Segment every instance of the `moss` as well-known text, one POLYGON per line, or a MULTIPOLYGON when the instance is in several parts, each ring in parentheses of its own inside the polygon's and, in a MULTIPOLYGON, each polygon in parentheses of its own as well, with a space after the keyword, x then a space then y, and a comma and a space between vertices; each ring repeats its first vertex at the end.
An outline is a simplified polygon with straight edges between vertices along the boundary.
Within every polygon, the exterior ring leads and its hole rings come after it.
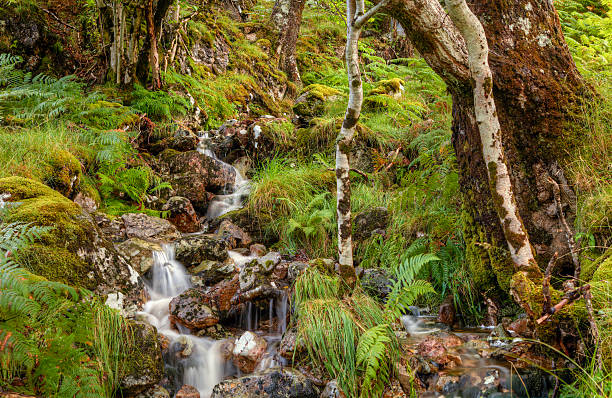
POLYGON ((603 281, 607 281, 612 282, 612 249, 609 249, 605 254, 598 258, 596 262, 598 263, 597 268, 594 272, 591 281, 596 282, 603 281))
POLYGON ((315 98, 324 101, 333 96, 341 94, 339 91, 331 87, 326 86, 321 84, 312 84, 307 86, 303 89, 301 93, 307 93, 308 98, 315 98))
POLYGON ((122 359, 121 380, 121 388, 122 392, 128 395, 134 395, 142 390, 144 386, 152 386, 160 381, 163 373, 163 364, 161 348, 158 337, 156 328, 144 322, 129 321, 125 339, 128 343, 127 348, 122 359))
POLYGON ((48 162, 47 160, 46 174, 43 180, 46 184, 53 188, 65 196, 71 196, 79 185, 82 175, 81 164, 75 156, 66 150, 54 150, 50 155, 48 162))
POLYGON ((310 117, 321 116, 325 111, 325 106, 326 102, 333 99, 337 96, 341 94, 341 92, 333 88, 320 84, 312 84, 305 87, 301 92, 300 97, 293 108, 294 111, 297 115, 310 117))
POLYGON ((394 78, 386 80, 382 80, 376 83, 376 87, 370 91, 369 95, 386 94, 392 94, 401 92, 403 85, 403 80, 399 78, 394 78))

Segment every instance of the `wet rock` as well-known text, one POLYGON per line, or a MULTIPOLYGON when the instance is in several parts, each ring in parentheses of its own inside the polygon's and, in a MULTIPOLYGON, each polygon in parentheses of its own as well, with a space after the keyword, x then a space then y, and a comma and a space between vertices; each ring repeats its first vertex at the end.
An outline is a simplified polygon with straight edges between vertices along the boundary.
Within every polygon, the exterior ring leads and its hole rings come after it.
POLYGON ((211 398, 319 398, 319 392, 312 381, 307 378, 296 370, 288 369, 272 368, 264 372, 235 379, 226 380, 214 387, 211 398))
POLYGON ((459 357, 448 352, 443 339, 435 336, 427 336, 422 342, 418 344, 416 348, 419 355, 425 358, 430 359, 441 366, 451 368, 461 364, 461 361, 459 357))
POLYGON ((336 380, 330 380, 325 386, 319 398, 346 398, 346 396, 340 389, 336 380))
POLYGON ((191 288, 182 293, 178 296, 172 299, 169 305, 170 317, 170 322, 174 325, 178 324, 184 326, 192 331, 196 331, 219 323, 219 313, 203 290, 198 288, 191 288))
POLYGON ((169 212, 168 219, 180 232, 187 233, 191 233, 200 231, 201 225, 194 208, 189 199, 178 196, 171 197, 163 206, 161 210, 169 212))
POLYGON ((258 263, 260 268, 263 272, 268 273, 272 272, 277 265, 281 263, 281 257, 280 253, 276 252, 270 252, 265 255, 257 259, 257 263, 258 263))
POLYGON ((205 214, 208 204, 215 193, 234 183, 236 178, 235 170, 228 165, 214 158, 196 151, 179 152, 169 149, 160 154, 160 170, 165 180, 172 185, 175 196, 182 196, 190 200, 197 211, 205 214))
POLYGON ((287 277, 289 282, 291 282, 295 281, 300 274, 309 266, 307 263, 299 261, 294 261, 288 264, 288 266, 287 277))
POLYGON ((141 213, 129 213, 121 216, 124 224, 127 238, 138 238, 144 240, 162 243, 173 241, 179 238, 180 234, 174 225, 172 225, 169 221, 156 217, 151 216, 141 213))
POLYGON ((513 372, 508 379, 504 379, 500 384, 505 390, 513 391, 515 398, 547 398, 549 395, 549 387, 547 379, 544 372, 540 370, 533 369, 525 371, 518 375, 513 372))
POLYGON ((257 243, 256 243, 249 246, 249 250, 251 255, 255 256, 260 257, 266 254, 267 250, 265 246, 265 245, 257 243))
POLYGON ((214 284, 230 277, 237 270, 232 260, 228 259, 224 262, 205 260, 198 266, 192 269, 191 272, 201 278, 202 282, 207 285, 214 284))
POLYGON ((153 387, 155 385, 159 383, 162 377, 164 368, 161 349, 157 335, 157 329, 146 322, 140 322, 132 321, 128 323, 133 337, 132 344, 128 347, 120 378, 120 388, 124 396, 133 396, 153 387))
POLYGON ((459 386, 459 376, 444 375, 440 375, 434 387, 435 390, 444 394, 448 394, 453 392, 457 390, 459 386))
POLYGON ((224 219, 221 223, 216 233, 218 235, 222 237, 229 242, 229 249, 233 249, 239 247, 248 247, 252 242, 251 237, 242 229, 234 224, 228 219, 224 219))
POLYGON ((135 398, 171 398, 171 396, 169 392, 164 388, 160 386, 155 386, 137 395, 135 398))
POLYGON ((386 270, 379 268, 372 268, 363 270, 363 275, 361 279, 361 286, 369 293, 384 301, 387 297, 391 290, 392 283, 386 270))
POLYGON ((221 312, 222 316, 227 314, 232 308, 232 299, 238 292, 240 285, 238 275, 236 275, 230 280, 225 280, 218 283, 208 290, 207 294, 211 301, 220 312, 221 312))
POLYGON ((100 212, 94 212, 92 216, 96 224, 100 229, 105 238, 110 241, 116 243, 125 241, 127 238, 125 231, 125 225, 120 217, 116 218, 110 218, 107 214, 100 212))
POLYGON ((444 331, 440 331, 432 334, 432 338, 433 337, 440 340, 446 349, 462 346, 465 342, 461 338, 454 334, 444 331))
POLYGON ((455 309, 453 300, 453 296, 447 296, 443 302, 440 306, 438 316, 438 322, 451 326, 455 323, 455 309))
POLYGON ((175 341, 175 343, 180 344, 181 348, 180 355, 185 358, 190 356, 193 352, 194 343, 193 341, 189 336, 185 335, 180 335, 175 341))
POLYGON ((141 275, 147 272, 152 267, 154 262, 151 254, 155 251, 161 251, 163 250, 161 245, 157 243, 143 240, 139 238, 132 238, 120 243, 115 246, 118 252, 127 258, 134 269, 141 275))
POLYGON ((191 133, 186 134, 176 134, 171 137, 167 137, 148 146, 148 150, 152 155, 157 155, 167 149, 171 149, 176 151, 183 152, 195 150, 197 149, 199 142, 199 138, 191 133))
POLYGON ((296 328, 291 328, 286 331, 283 336, 280 343, 278 351, 280 356, 286 359, 292 360, 294 358, 299 360, 300 354, 304 354, 305 347, 301 344, 298 343, 298 334, 296 328))
POLYGON ((176 393, 175 398, 200 398, 200 394, 198 390, 194 387, 190 385, 183 385, 180 390, 176 393))
POLYGON ((234 364, 244 373, 251 373, 266 353, 267 345, 266 341, 261 337, 250 331, 247 331, 241 335, 241 337, 236 341, 232 352, 234 364))
POLYGON ((512 322, 508 325, 507 330, 512 337, 520 337, 518 336, 527 337, 532 337, 533 330, 530 326, 530 322, 528 318, 521 318, 512 322))
POLYGON ((182 263, 185 267, 190 268, 199 266, 205 261, 223 261, 228 258, 227 250, 228 246, 227 241, 216 235, 197 235, 184 237, 176 242, 175 251, 177 260, 182 263))
POLYGON ((375 230, 383 230, 387 227, 388 219, 388 210, 384 207, 377 207, 362 212, 356 215, 354 221, 354 236, 356 240, 361 240, 369 238, 375 230))

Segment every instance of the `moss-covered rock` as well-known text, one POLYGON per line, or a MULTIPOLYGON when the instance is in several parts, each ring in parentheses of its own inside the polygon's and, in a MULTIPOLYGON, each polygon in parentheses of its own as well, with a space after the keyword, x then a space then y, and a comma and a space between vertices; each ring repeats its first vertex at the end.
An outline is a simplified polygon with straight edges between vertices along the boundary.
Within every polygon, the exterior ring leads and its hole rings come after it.
POLYGON ((71 153, 65 150, 54 150, 51 154, 47 162, 46 173, 44 180, 45 184, 53 188, 66 197, 72 197, 80 183, 82 175, 81 164, 77 158, 71 153))
POLYGON ((7 201, 14 203, 2 222, 22 222, 48 228, 36 244, 30 246, 19 254, 21 262, 32 272, 48 279, 90 289, 102 294, 106 294, 112 291, 120 291, 130 298, 138 296, 142 287, 135 272, 126 261, 102 235, 92 218, 76 204, 48 186, 35 181, 19 177, 0 178, 0 193, 10 195, 7 201))
POLYGON ((311 84, 303 89, 300 95, 296 100, 293 109, 295 114, 307 120, 313 117, 320 116, 325 112, 325 106, 326 102, 336 99, 341 93, 336 89, 320 84, 311 84))
POLYGON ((164 368, 161 349, 156 328, 149 324, 144 322, 130 321, 128 324, 129 344, 122 362, 123 366, 120 381, 120 386, 123 396, 133 396, 150 388, 159 383, 162 377, 164 368))

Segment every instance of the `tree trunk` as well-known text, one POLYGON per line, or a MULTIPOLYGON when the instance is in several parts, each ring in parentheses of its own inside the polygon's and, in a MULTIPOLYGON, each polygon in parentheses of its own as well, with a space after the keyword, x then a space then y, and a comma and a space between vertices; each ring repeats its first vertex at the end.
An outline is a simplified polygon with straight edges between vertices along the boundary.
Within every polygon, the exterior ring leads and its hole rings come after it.
POLYGON ((302 19, 302 15, 306 0, 276 0, 270 19, 271 25, 279 37, 276 47, 276 51, 279 63, 279 67, 287 76, 290 81, 297 84, 301 84, 301 80, 296 60, 296 46, 302 19))
POLYGON ((146 11, 147 28, 148 36, 148 40, 150 44, 149 64, 151 69, 152 79, 151 87, 155 90, 161 89, 161 82, 159 66, 159 56, 157 44, 158 43, 156 30, 155 26, 153 4, 153 0, 148 0, 146 11))
MULTIPOLYGON (((510 3, 500 0, 475 0, 469 5, 483 25, 489 46, 489 62, 493 77, 493 92, 502 133, 503 147, 520 217, 524 222, 539 263, 544 265, 556 250, 561 255, 570 251, 557 213, 546 210, 554 208, 554 198, 549 176, 553 176, 562 188, 566 217, 571 222, 575 216, 574 196, 564 176, 563 168, 567 163, 571 147, 579 143, 578 130, 572 128, 576 107, 590 92, 577 70, 565 43, 556 12, 551 1, 519 0, 510 3)), ((399 20, 412 42, 431 67, 445 80, 453 99, 453 141, 460 173, 460 183, 464 196, 464 236, 467 246, 467 259, 475 282, 482 291, 497 287, 507 294, 510 290, 514 269, 507 247, 508 242, 496 211, 475 114, 473 93, 469 74, 465 41, 436 0, 392 0, 386 11, 399 20)))

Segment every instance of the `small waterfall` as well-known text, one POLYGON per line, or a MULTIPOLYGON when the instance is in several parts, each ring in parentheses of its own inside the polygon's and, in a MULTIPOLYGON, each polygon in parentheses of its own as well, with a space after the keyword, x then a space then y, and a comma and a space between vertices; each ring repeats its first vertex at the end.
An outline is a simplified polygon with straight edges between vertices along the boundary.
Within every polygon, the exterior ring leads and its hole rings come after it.
POLYGON ((164 252, 154 252, 153 257, 152 279, 147 287, 151 298, 145 305, 141 314, 164 335, 170 340, 171 347, 177 347, 174 352, 170 352, 169 358, 165 358, 167 372, 173 376, 171 381, 174 388, 179 388, 184 384, 192 385, 198 389, 202 397, 209 397, 212 392, 213 387, 221 381, 224 375, 224 363, 220 351, 220 342, 209 339, 196 337, 186 333, 182 334, 171 328, 169 317, 169 303, 173 298, 192 286, 189 275, 183 265, 176 261, 174 255, 174 245, 163 245, 164 252))
POLYGON ((250 181, 244 177, 234 166, 228 164, 217 158, 213 151, 208 146, 209 138, 207 134, 200 140, 198 151, 223 163, 235 171, 235 182, 230 186, 225 188, 223 192, 215 196, 208 206, 206 217, 208 220, 212 220, 231 211, 237 210, 243 207, 244 202, 248 196, 250 191, 250 181))

